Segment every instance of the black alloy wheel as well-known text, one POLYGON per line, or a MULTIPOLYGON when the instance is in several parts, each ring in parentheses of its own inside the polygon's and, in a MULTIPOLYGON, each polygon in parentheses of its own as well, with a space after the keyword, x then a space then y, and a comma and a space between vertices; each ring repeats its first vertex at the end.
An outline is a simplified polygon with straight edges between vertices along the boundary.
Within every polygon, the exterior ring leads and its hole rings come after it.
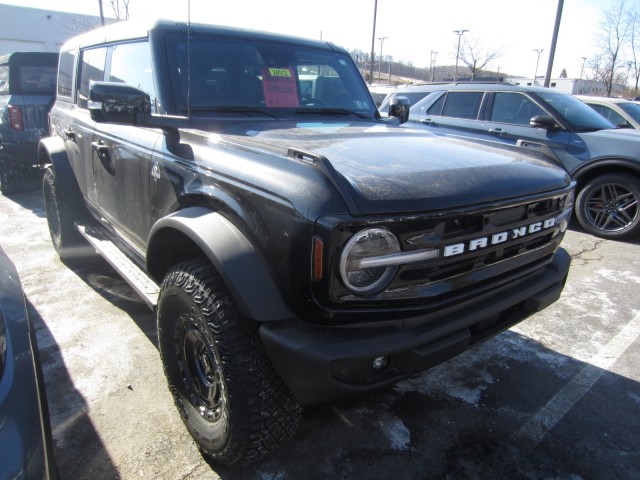
POLYGON ((579 192, 576 205, 576 215, 579 222, 586 231, 602 238, 615 239, 623 239, 638 235, 640 228, 640 184, 637 179, 627 174, 607 174, 595 178, 586 184, 579 192))

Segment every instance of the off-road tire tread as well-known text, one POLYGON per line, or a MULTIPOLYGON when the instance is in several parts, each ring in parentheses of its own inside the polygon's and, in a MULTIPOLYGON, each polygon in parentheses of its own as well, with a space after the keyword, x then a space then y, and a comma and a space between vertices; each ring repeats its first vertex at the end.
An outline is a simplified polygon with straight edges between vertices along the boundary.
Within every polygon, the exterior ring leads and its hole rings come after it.
POLYGON ((244 468, 254 463, 265 455, 287 442, 298 428, 302 413, 302 406, 293 396, 275 372, 262 345, 258 331, 258 323, 243 317, 219 274, 207 259, 196 259, 176 265, 166 274, 161 287, 158 314, 158 329, 161 354, 166 375, 176 404, 180 410, 180 401, 167 369, 165 356, 163 352, 163 341, 170 341, 165 336, 172 336, 171 326, 163 323, 170 320, 161 318, 163 294, 169 289, 176 287, 189 294, 198 313, 203 316, 214 337, 216 346, 222 361, 229 399, 230 435, 226 446, 220 451, 208 451, 200 444, 201 452, 229 468, 244 468))
POLYGON ((45 169, 43 176, 43 194, 45 211, 49 225, 49 230, 54 248, 62 260, 70 260, 73 247, 87 243, 77 230, 75 223, 85 217, 82 209, 70 203, 65 196, 58 192, 58 184, 56 174, 53 166, 45 169), (59 229, 57 236, 52 229, 51 222, 57 222, 59 229))

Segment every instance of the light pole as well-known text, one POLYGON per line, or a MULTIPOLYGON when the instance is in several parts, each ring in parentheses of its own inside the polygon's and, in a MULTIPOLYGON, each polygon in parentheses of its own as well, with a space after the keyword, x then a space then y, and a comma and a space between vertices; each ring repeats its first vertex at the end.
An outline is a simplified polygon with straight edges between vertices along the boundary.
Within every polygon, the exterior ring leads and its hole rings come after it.
POLYGON ((545 49, 533 49, 533 51, 537 52, 538 56, 537 57, 536 67, 534 75, 533 84, 535 87, 536 83, 537 74, 539 63, 540 55, 543 51, 545 49))
POLYGON ((582 64, 580 76, 579 80, 582 80, 584 72, 584 68, 587 57, 581 57, 582 61, 582 64))
POLYGON ((624 86, 626 89, 627 83, 628 85, 628 80, 631 66, 633 65, 633 62, 629 61, 627 63, 628 67, 626 76, 625 80, 625 84, 624 86))
POLYGON ((386 37, 377 37, 380 42, 381 46, 380 51, 380 55, 378 77, 378 83, 380 83, 381 79, 381 67, 383 59, 382 52, 383 54, 383 48, 384 40, 388 38, 388 37, 384 36, 386 37))
POLYGON ((458 64, 460 48, 461 39, 462 35, 466 32, 469 32, 469 30, 463 29, 462 30, 458 30, 452 31, 458 35, 458 37, 457 50, 455 68, 454 73, 454 82, 456 82, 457 78, 458 68, 458 64))
POLYGON ((376 27, 377 5, 377 0, 375 0, 374 6, 373 25, 372 33, 371 52, 371 59, 369 79, 369 84, 373 85, 374 60, 375 62, 375 33, 376 27))
POLYGON ((436 51, 431 51, 431 74, 430 81, 433 82, 434 82, 435 69, 436 63, 436 59, 438 52, 436 51))

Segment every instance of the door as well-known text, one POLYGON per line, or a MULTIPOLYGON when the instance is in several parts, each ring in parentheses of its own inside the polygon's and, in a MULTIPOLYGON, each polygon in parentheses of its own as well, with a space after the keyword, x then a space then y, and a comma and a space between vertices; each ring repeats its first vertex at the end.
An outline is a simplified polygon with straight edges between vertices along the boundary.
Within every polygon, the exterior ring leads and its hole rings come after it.
POLYGON ((532 117, 540 115, 551 116, 531 98, 524 93, 514 92, 495 92, 489 102, 485 118, 482 124, 482 133, 484 138, 498 142, 513 145, 519 145, 525 148, 546 153, 553 158, 560 161, 564 159, 571 137, 571 133, 561 128, 554 130, 547 130, 543 128, 533 127, 529 124, 532 117))
MULTIPOLYGON (((150 227, 149 189, 151 178, 151 160, 155 145, 162 137, 161 130, 114 124, 98 123, 94 131, 91 143, 93 158, 93 174, 96 187, 97 200, 103 214, 113 228, 114 232, 123 237, 131 247, 140 252, 144 252, 150 227)), ((114 45, 111 50, 107 81, 125 83, 144 91, 151 96, 152 111, 155 111, 155 90, 153 81, 149 45, 147 41, 136 42, 114 45)))
POLYGON ((416 105, 411 112, 411 120, 413 126, 430 130, 434 133, 443 135, 479 138, 483 138, 481 112, 485 95, 484 91, 449 91, 446 95, 442 95, 433 103, 423 109, 420 105, 416 105))
POLYGON ((107 54, 107 47, 99 47, 81 51, 78 68, 77 91, 74 104, 68 109, 64 125, 59 126, 74 171, 91 209, 99 209, 100 207, 96 194, 95 181, 93 177, 92 161, 93 153, 91 144, 96 123, 91 118, 88 110, 89 86, 92 81, 103 81, 107 54))

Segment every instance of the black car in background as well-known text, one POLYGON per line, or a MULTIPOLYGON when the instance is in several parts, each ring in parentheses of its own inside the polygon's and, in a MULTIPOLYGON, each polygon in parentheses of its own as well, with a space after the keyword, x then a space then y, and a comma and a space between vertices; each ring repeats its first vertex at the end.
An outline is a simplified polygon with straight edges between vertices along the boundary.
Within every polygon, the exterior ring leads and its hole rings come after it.
POLYGON ((0 246, 0 479, 56 479, 56 473, 48 411, 33 323, 26 306, 25 299, 16 269, 0 246))
POLYGON ((37 148, 40 138, 48 136, 48 114, 55 96, 58 54, 43 52, 17 52, 0 56, 0 191, 4 194, 23 190, 39 172, 37 164, 37 148))

